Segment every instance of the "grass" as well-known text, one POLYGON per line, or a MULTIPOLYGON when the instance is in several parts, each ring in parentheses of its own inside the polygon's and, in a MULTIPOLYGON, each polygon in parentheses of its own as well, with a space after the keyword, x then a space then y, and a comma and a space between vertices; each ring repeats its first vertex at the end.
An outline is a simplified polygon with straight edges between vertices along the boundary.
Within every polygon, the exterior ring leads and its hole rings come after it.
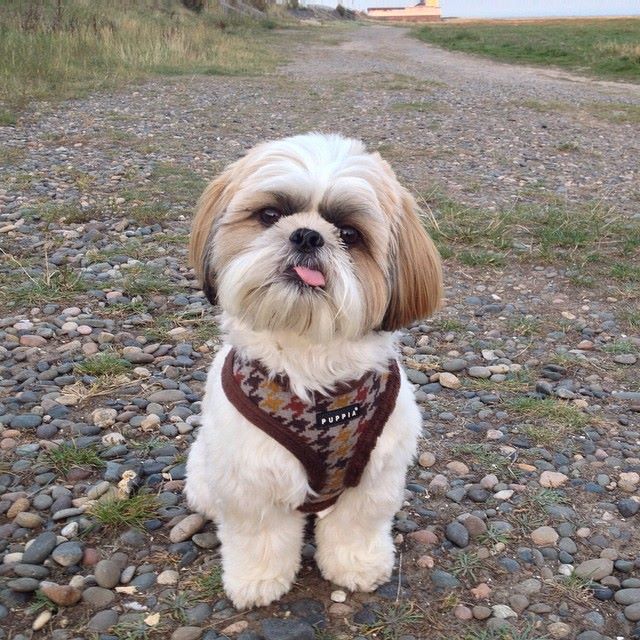
POLYGON ((424 622, 424 613, 412 602, 399 602, 375 609, 379 619, 379 622, 373 625, 366 625, 360 632, 367 637, 374 637, 380 640, 398 640, 401 636, 409 634, 416 626, 424 622))
MULTIPOLYGON (((494 630, 484 628, 480 629, 474 629, 463 636, 461 640, 549 640, 548 636, 542 635, 540 631, 535 628, 532 623, 527 623, 519 630, 511 627, 494 630)), ((448 637, 446 640, 450 640, 448 637)))
POLYGON ((222 570, 221 565, 216 565, 203 575, 193 576, 183 583, 182 587, 194 591, 193 598, 199 601, 209 601, 218 597, 223 593, 222 570))
POLYGON ((473 443, 469 444, 454 445, 451 449, 451 453, 453 457, 461 457, 468 461, 470 460, 481 468, 485 473, 497 471, 503 473, 507 472, 515 476, 517 471, 512 468, 510 459, 491 450, 489 445, 473 443))
POLYGON ((15 124, 17 110, 33 99, 64 99, 146 78, 153 74, 178 75, 182 74, 239 75, 259 74, 274 67, 277 58, 267 45, 270 29, 276 25, 272 20, 258 20, 223 14, 215 2, 199 14, 186 10, 178 0, 166 0, 161 3, 151 0, 125 3, 109 0, 94 3, 81 0, 67 0, 63 2, 28 0, 19 2, 0 0, 0 102, 5 102, 0 123, 15 124))
POLYGON ((105 466, 105 462, 100 457, 95 448, 90 447, 80 448, 74 443, 70 444, 63 444, 46 452, 45 457, 48 464, 55 468, 60 474, 66 474, 71 468, 84 468, 99 469, 105 466))
POLYGON ((603 345, 602 350, 607 353, 614 354, 620 354, 637 353, 640 349, 637 345, 629 340, 619 339, 611 342, 605 345, 603 345))
POLYGON ((496 529, 493 525, 489 525, 486 532, 485 532, 478 537, 480 544, 493 546, 499 543, 506 544, 509 542, 509 533, 507 532, 496 529))
POLYGON ((28 613, 31 615, 35 615, 44 610, 50 611, 53 613, 57 612, 58 606, 39 590, 37 590, 28 606, 28 613))
POLYGON ((86 359, 74 368, 76 373, 97 377, 116 375, 127 372, 132 367, 131 363, 124 359, 118 357, 112 353, 104 352, 86 359))
POLYGON ((176 287, 166 275, 160 269, 144 264, 137 264, 126 268, 123 272, 123 278, 119 286, 122 286, 124 292, 131 296, 144 296, 154 294, 169 294, 175 291, 176 287))
POLYGON ((414 35, 421 40, 452 50, 480 54, 507 62, 559 67, 588 74, 621 80, 640 81, 640 18, 609 20, 552 20, 518 23, 506 22, 429 25, 414 30, 414 35))
POLYGON ((535 492, 530 492, 524 495, 521 501, 516 507, 509 517, 510 522, 521 531, 523 535, 527 535, 533 530, 543 525, 548 524, 549 518, 548 511, 548 507, 559 504, 567 504, 568 500, 565 494, 559 491, 551 489, 542 489, 535 492))
POLYGON ((127 620, 119 622, 110 629, 110 633, 119 640, 148 640, 152 631, 157 630, 146 625, 143 619, 138 620, 127 620))
POLYGON ((472 579, 474 582, 477 581, 476 572, 482 566, 483 562, 474 552, 462 552, 456 556, 451 572, 456 576, 465 579, 472 579))
POLYGON ((160 504, 156 496, 146 493, 140 493, 129 498, 108 500, 103 502, 98 502, 90 508, 89 513, 93 518, 106 527, 112 530, 131 527, 142 529, 145 521, 156 517, 160 504))

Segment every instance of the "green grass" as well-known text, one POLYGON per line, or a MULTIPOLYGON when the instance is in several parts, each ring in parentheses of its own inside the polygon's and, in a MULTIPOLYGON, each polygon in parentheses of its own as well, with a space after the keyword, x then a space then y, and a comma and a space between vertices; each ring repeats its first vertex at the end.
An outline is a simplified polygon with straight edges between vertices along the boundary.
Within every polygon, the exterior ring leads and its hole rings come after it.
POLYGON ((125 293, 131 296, 144 296, 154 294, 168 294, 174 292, 176 288, 169 278, 159 269, 154 267, 143 264, 138 264, 123 270, 124 275, 121 285, 125 293))
POLYGON ((451 573, 456 576, 465 579, 470 579, 477 582, 476 571, 480 569, 483 563, 483 562, 474 552, 462 552, 456 556, 454 563, 451 569, 451 573))
POLYGON ((629 340, 619 339, 620 340, 615 340, 605 345, 603 345, 602 349, 604 352, 616 355, 617 354, 622 354, 635 353, 640 351, 639 347, 635 344, 629 340))
POLYGON ((183 587, 188 589, 193 592, 194 599, 201 601, 210 601, 218 597, 223 593, 222 570, 221 565, 216 565, 210 569, 203 575, 194 576, 184 583, 183 587))
POLYGON ((145 78, 152 74, 257 74, 273 68, 277 58, 267 45, 269 30, 276 25, 272 20, 258 20, 223 14, 214 1, 198 15, 185 9, 178 0, 139 0, 135 2, 66 0, 58 3, 53 0, 0 0, 0 101, 6 104, 0 123, 15 124, 15 110, 33 99, 67 98, 145 78))
POLYGON ((484 473, 496 472, 503 473, 507 472, 515 476, 517 470, 513 469, 510 459, 492 450, 489 445, 474 443, 466 444, 454 445, 451 449, 451 455, 454 457, 461 457, 482 469, 484 473))
POLYGON ((422 40, 452 50, 485 55, 506 62, 559 67, 593 75, 623 80, 640 81, 640 18, 609 20, 587 20, 539 21, 528 23, 480 23, 429 25, 414 30, 414 35, 422 40))
POLYGON ((507 532, 496 529, 493 525, 489 525, 486 532, 485 532, 478 537, 479 544, 488 545, 495 545, 498 543, 507 544, 509 541, 509 533, 507 532))
POLYGON ((100 457, 95 448, 90 447, 80 448, 74 443, 72 444, 63 444, 46 452, 45 457, 46 462, 60 473, 65 475, 71 468, 80 468, 99 469, 105 466, 104 460, 100 457))
POLYGON ((396 602, 376 609, 379 621, 373 625, 367 625, 362 629, 362 633, 367 636, 371 636, 383 640, 398 640, 401 636, 410 634, 411 631, 415 631, 417 627, 424 624, 425 615, 413 602, 396 602))
POLYGON ((131 363, 124 359, 118 357, 114 353, 100 353, 86 359, 74 367, 76 373, 98 377, 123 374, 131 368, 131 363))
POLYGON ((50 611, 53 613, 57 612, 58 606, 38 589, 30 602, 27 610, 30 615, 35 615, 44 610, 50 611))
POLYGON ((115 499, 97 503, 91 507, 89 513, 93 518, 106 527, 112 530, 130 527, 142 529, 145 521, 156 517, 160 504, 156 496, 145 493, 140 493, 126 499, 115 499))

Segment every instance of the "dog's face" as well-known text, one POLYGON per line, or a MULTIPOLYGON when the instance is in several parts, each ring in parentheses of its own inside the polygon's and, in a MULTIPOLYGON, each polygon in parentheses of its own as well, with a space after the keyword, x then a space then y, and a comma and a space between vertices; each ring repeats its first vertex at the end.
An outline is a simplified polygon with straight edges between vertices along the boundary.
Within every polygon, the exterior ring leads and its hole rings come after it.
POLYGON ((336 338, 354 339, 376 329, 394 330, 431 313, 437 307, 442 292, 439 254, 420 223, 413 198, 400 186, 388 164, 377 154, 368 154, 360 142, 333 135, 308 134, 259 145, 234 164, 208 186, 199 203, 192 231, 190 257, 209 299, 256 331, 292 332, 314 341, 327 341, 336 338))

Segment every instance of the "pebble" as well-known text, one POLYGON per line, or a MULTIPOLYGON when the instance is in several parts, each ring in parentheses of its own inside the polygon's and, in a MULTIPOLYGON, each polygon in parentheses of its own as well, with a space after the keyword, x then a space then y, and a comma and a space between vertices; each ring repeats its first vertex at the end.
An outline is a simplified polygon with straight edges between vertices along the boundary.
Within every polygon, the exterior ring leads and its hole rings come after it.
POLYGON ((559 472, 547 471, 543 471, 541 475, 539 481, 541 486, 547 488, 557 488, 562 486, 568 482, 569 478, 564 474, 559 472))
POLYGON ((173 631, 170 637, 171 640, 198 640, 202 635, 204 630, 200 627, 188 626, 183 626, 185 627, 180 627, 173 631))
POLYGON ((179 543, 190 539, 193 534, 198 532, 204 526, 205 522, 204 517, 198 514, 190 514, 183 519, 172 528, 169 534, 169 538, 172 543, 179 543))
POLYGON ((80 544, 71 540, 70 542, 64 542, 56 547, 51 554, 52 558, 60 565, 64 567, 68 567, 79 563, 83 556, 83 550, 80 544))
POLYGON ((101 560, 94 566, 94 575, 98 586, 108 589, 111 589, 117 585, 120 579, 121 569, 117 563, 112 560, 107 559, 101 560))
POLYGON ((82 592, 82 600, 88 605, 97 609, 103 609, 111 605, 115 599, 115 593, 108 589, 96 586, 94 587, 89 587, 82 592))
POLYGON ((334 602, 341 603, 345 602, 347 598, 347 594, 344 591, 340 590, 336 590, 331 592, 330 599, 334 602))
POLYGON ((613 571, 614 565, 613 560, 606 558, 598 558, 585 561, 576 566, 574 572, 576 576, 587 579, 596 580, 600 580, 605 577, 611 575, 613 571))
POLYGON ((57 537, 55 533, 47 531, 37 536, 29 546, 25 549, 22 561, 26 564, 41 564, 51 553, 57 545, 57 537))
POLYGON ((115 409, 107 408, 98 408, 93 411, 92 416, 92 420, 93 424, 100 428, 106 428, 115 424, 116 418, 118 413, 115 409))
POLYGON ((312 626, 305 622, 293 619, 288 619, 268 618, 260 621, 260 624, 264 640, 314 640, 315 636, 315 632, 312 626))
POLYGON ((472 377, 479 378, 487 378, 491 377, 492 373, 488 367, 480 366, 473 366, 468 368, 468 375, 472 377))
POLYGON ((179 577, 179 572, 172 570, 165 570, 160 573, 157 577, 157 583, 161 585, 173 585, 177 584, 179 577))
POLYGON ((454 521, 446 526, 445 533, 446 538, 458 547, 463 548, 468 546, 470 537, 469 532, 461 522, 454 521))
POLYGON ((554 546, 559 539, 559 535, 552 527, 546 526, 542 526, 531 532, 530 536, 535 545, 539 547, 545 547, 554 546))
POLYGON ((433 466, 436 462, 436 458, 434 454, 430 452, 424 452, 420 454, 418 462, 421 466, 425 468, 429 468, 433 466))
POLYGON ((45 610, 40 612, 32 624, 32 630, 37 631, 41 630, 51 619, 53 615, 51 611, 45 610))
POLYGON ((108 610, 99 611, 91 617, 87 624, 87 630, 98 633, 105 633, 117 624, 119 617, 117 611, 106 609, 108 610))
POLYGON ((44 581, 40 583, 40 589, 44 595, 57 604, 64 607, 72 606, 78 602, 82 596, 82 592, 78 589, 70 585, 60 585, 53 582, 44 581))

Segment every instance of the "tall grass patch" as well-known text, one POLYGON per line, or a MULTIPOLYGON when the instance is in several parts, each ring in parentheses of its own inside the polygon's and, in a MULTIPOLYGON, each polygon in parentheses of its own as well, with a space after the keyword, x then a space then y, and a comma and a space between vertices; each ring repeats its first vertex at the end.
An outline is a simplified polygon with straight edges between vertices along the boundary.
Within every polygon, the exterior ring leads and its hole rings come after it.
POLYGON ((271 68, 276 60, 266 45, 267 27, 273 27, 272 22, 223 15, 212 2, 209 9, 196 13, 187 10, 176 0, 101 1, 83 0, 21 0, 0 0, 0 98, 8 110, 3 120, 11 123, 11 111, 34 99, 68 98, 156 73, 167 74, 201 73, 206 74, 256 74, 271 68))
POLYGON ((617 79, 640 81, 640 18, 623 19, 555 20, 528 22, 478 22, 474 23, 430 25, 418 28, 412 33, 420 39, 451 50, 481 54, 505 61, 518 63, 560 67, 617 79))

